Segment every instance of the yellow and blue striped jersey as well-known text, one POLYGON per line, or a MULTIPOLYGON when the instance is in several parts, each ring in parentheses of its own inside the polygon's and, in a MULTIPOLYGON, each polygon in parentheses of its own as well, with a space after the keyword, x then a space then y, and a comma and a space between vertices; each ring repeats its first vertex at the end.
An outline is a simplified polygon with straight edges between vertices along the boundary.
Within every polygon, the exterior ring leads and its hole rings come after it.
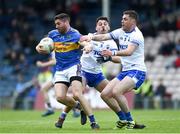
POLYGON ((63 34, 59 33, 58 29, 50 31, 48 35, 54 42, 55 47, 54 52, 55 50, 56 66, 56 71, 61 71, 68 68, 72 66, 80 63, 81 51, 80 44, 78 42, 80 38, 81 34, 75 29, 71 28, 70 29, 67 33, 63 34))

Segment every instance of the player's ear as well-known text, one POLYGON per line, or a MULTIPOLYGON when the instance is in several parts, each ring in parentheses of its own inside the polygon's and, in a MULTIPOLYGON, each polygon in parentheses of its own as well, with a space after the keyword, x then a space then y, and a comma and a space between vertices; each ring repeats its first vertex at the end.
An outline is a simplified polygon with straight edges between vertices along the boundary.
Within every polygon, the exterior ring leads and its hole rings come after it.
POLYGON ((95 29, 97 32, 97 25, 95 29))
POLYGON ((110 28, 109 24, 107 28, 108 30, 109 32, 110 30, 110 28))

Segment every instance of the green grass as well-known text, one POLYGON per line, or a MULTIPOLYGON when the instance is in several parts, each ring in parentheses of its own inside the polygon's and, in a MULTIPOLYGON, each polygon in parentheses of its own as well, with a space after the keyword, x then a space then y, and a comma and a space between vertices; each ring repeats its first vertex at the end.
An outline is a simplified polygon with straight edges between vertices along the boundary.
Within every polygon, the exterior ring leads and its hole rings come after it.
POLYGON ((134 110, 133 109, 132 114, 135 120, 148 126, 144 129, 140 130, 114 130, 115 124, 117 120, 116 116, 112 111, 108 110, 98 110, 94 112, 97 120, 101 128, 100 130, 96 131, 91 130, 88 122, 85 126, 80 125, 80 118, 73 118, 71 112, 69 115, 66 120, 62 129, 55 128, 54 124, 59 116, 59 112, 57 111, 55 112, 57 113, 48 117, 41 117, 41 111, 0 111, 0 133, 180 133, 180 110, 134 110))

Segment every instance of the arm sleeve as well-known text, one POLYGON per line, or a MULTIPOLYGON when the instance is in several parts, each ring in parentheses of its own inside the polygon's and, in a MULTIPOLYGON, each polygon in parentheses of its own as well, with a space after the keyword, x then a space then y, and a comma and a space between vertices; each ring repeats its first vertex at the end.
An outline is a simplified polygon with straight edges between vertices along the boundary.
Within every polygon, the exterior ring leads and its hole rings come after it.
POLYGON ((131 37, 130 43, 140 46, 138 45, 143 44, 143 38, 139 35, 137 34, 133 34, 131 37))

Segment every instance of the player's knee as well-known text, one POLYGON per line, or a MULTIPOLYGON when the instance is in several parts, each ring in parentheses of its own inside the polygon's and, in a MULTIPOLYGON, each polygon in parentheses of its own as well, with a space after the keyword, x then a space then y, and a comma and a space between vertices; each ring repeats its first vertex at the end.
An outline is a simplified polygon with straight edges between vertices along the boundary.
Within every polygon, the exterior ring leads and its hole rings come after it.
POLYGON ((56 99, 58 102, 63 103, 66 98, 66 96, 64 96, 58 95, 56 98, 56 99))
POLYGON ((73 97, 75 100, 79 100, 81 96, 81 94, 80 93, 76 91, 76 92, 73 93, 73 97))
POLYGON ((101 94, 100 95, 103 100, 105 100, 111 97, 110 94, 104 93, 106 92, 101 92, 101 94))
POLYGON ((122 94, 121 93, 121 91, 120 93, 117 89, 113 89, 112 92, 112 96, 116 98, 117 97, 122 94))
POLYGON ((100 95, 103 100, 106 98, 106 94, 103 92, 102 91, 100 95))

